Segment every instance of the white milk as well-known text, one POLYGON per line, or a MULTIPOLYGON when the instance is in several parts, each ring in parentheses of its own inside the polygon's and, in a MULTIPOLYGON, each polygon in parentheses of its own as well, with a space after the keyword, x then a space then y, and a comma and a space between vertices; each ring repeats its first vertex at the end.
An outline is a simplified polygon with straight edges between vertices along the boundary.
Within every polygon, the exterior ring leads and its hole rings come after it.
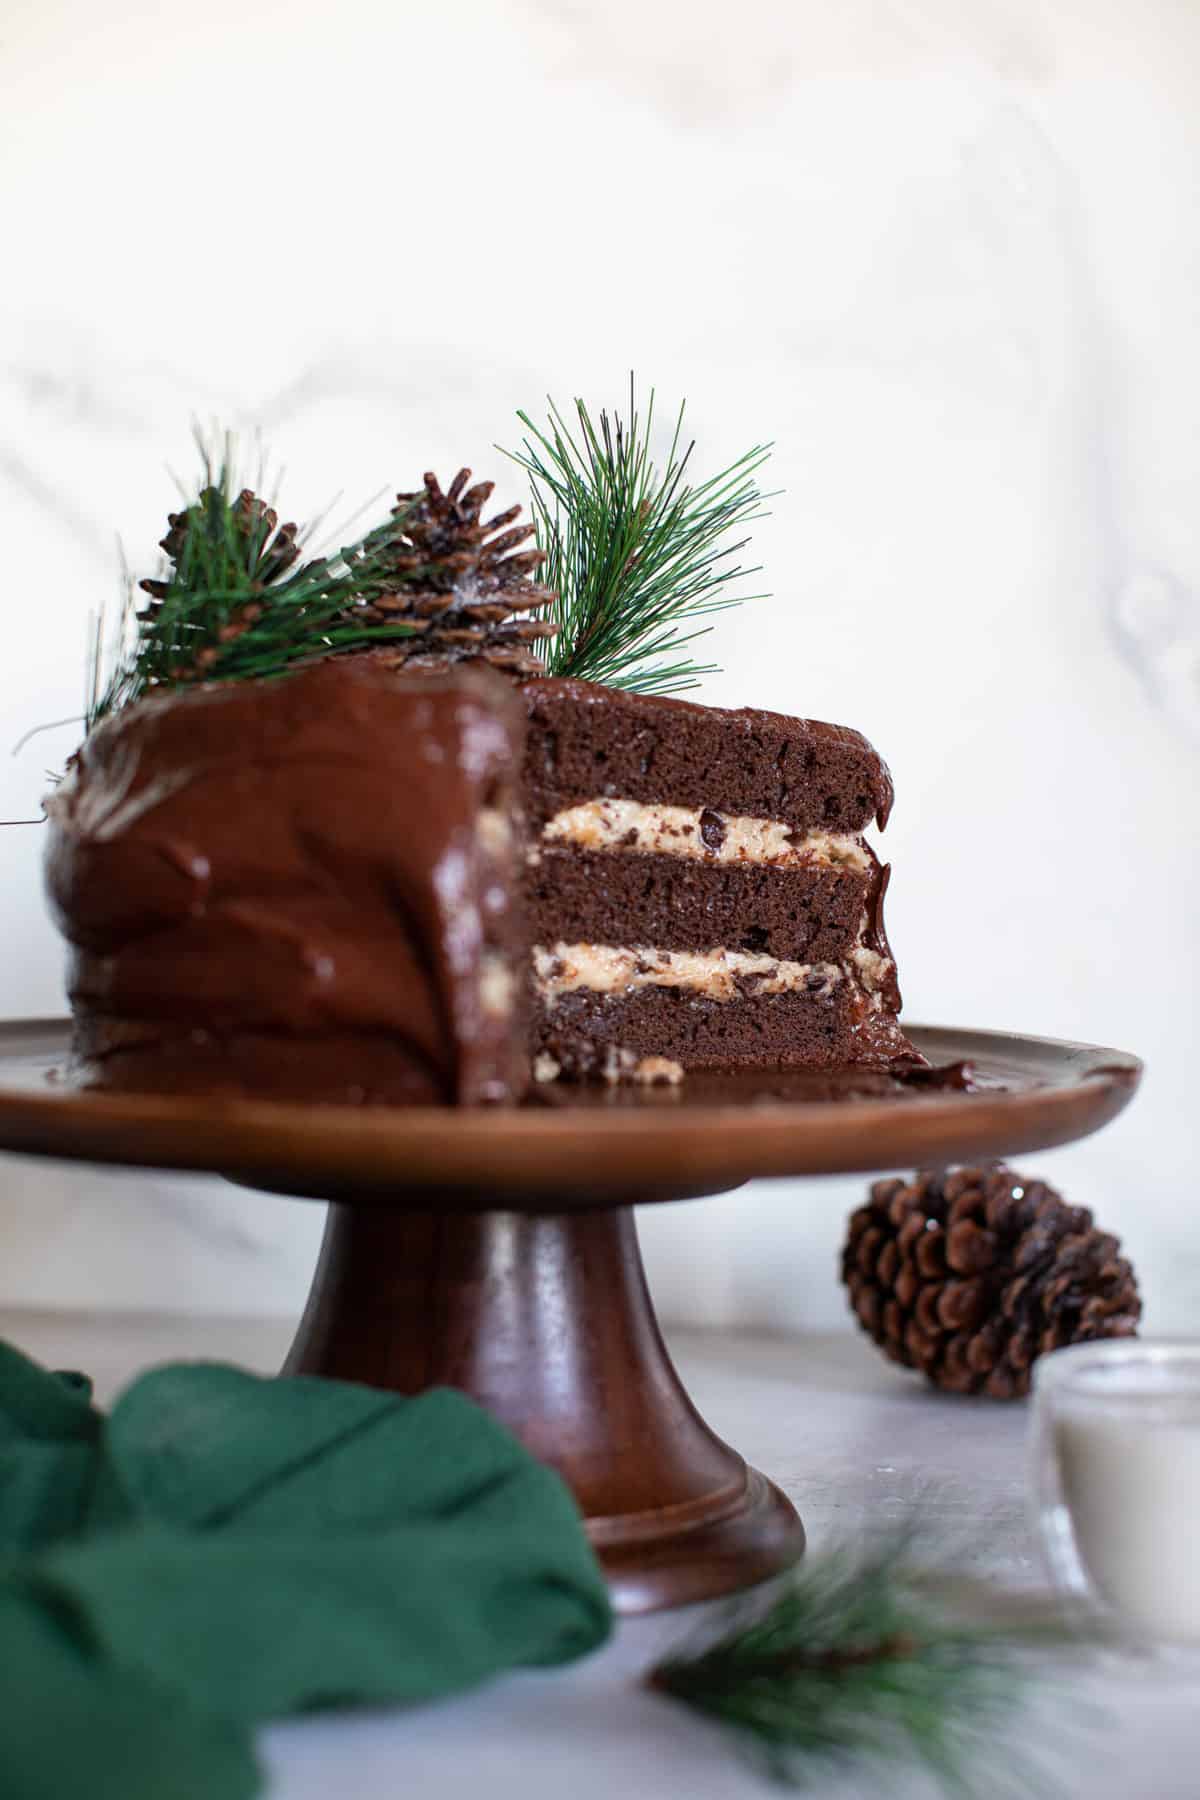
POLYGON ((1101 1598, 1110 1604, 1125 1622, 1157 1638, 1200 1641, 1200 1392, 1150 1392, 1108 1407, 1064 1395, 1057 1402, 1054 1435, 1064 1500, 1070 1512, 1080 1557, 1101 1598))

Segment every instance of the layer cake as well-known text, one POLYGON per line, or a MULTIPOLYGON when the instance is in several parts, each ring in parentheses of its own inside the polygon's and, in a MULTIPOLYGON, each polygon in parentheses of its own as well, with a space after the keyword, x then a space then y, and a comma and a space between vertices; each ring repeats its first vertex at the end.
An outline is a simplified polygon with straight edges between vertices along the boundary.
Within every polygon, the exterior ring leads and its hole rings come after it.
POLYGON ((677 1079, 687 1070, 885 1064, 914 1055, 898 1024, 899 992, 881 915, 887 875, 862 835, 871 821, 885 824, 893 795, 885 764, 856 731, 754 710, 728 711, 543 676, 523 684, 472 664, 418 676, 370 656, 333 658, 279 680, 206 684, 129 703, 92 730, 49 804, 47 879, 53 911, 72 948, 68 976, 78 1072, 93 1086, 352 1102, 474 1105, 520 1098, 534 1076, 677 1079))

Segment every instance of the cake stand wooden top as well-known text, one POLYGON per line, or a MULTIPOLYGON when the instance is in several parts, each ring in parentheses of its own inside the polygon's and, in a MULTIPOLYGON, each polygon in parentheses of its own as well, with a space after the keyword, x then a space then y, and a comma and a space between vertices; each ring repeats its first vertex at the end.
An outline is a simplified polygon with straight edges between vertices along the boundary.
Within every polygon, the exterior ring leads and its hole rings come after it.
POLYGON ((538 1210, 554 1195, 554 1210, 631 1198, 641 1202, 725 1189, 748 1178, 898 1169, 1012 1154, 1070 1142, 1097 1130, 1125 1107, 1141 1079, 1139 1059, 1113 1049, 984 1031, 905 1026, 932 1064, 973 1063, 977 1090, 869 1092, 871 1077, 769 1074, 692 1078, 676 1089, 555 1089, 522 1107, 481 1110, 357 1108, 80 1092, 62 1077, 70 1027, 63 1020, 0 1024, 0 1150, 100 1162, 221 1173, 249 1185, 310 1197, 432 1204, 538 1210))

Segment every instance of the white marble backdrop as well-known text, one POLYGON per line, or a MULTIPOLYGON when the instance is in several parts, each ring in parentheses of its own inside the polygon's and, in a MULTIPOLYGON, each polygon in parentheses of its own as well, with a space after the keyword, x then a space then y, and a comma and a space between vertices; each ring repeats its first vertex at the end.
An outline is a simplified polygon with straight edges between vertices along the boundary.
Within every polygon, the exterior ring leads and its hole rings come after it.
MULTIPOLYGON (((211 0, 201 9, 173 0, 7 0, 0 50, 0 485, 6 556, 0 660, 0 817, 26 817, 75 740, 70 724, 6 753, 28 728, 78 712, 88 613, 117 594, 115 539, 143 566, 175 494, 166 467, 188 469, 192 417, 263 429, 285 467, 289 511, 313 512, 340 488, 349 504, 465 460, 521 496, 493 447, 544 394, 618 400, 630 366, 672 399, 685 392, 704 464, 771 436, 780 496, 757 538, 774 597, 718 622, 711 646, 724 668, 704 696, 857 723, 884 749, 897 780, 890 921, 911 1017, 1081 1037, 1144 1052, 1150 1078, 1132 1113, 1095 1140, 1035 1162, 1128 1239, 1158 1329, 1195 1329, 1200 1272, 1195 1190, 1197 1053, 1196 779, 1200 769, 1200 517, 1196 431, 1200 281, 1200 11, 1174 0, 838 0, 606 0, 465 0, 438 8, 372 0, 211 0)), ((209 1184, 0 1159, 0 1301, 290 1310, 304 1292, 320 1210, 209 1184)), ((787 1328, 841 1321, 833 1249, 860 1182, 767 1185, 644 1219, 653 1278, 668 1315, 787 1328)), ((60 1010, 60 953, 41 902, 38 829, 0 831, 0 1018, 60 1010)))

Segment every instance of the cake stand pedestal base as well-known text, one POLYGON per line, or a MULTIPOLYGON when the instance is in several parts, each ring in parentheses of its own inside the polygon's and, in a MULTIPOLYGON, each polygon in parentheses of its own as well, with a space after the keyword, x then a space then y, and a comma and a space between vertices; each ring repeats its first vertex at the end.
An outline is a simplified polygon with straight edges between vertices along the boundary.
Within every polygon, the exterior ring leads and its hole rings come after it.
POLYGON ((796 1561, 804 1548, 804 1529, 788 1498, 707 1428, 689 1398, 666 1352, 647 1288, 632 1211, 628 1206, 569 1213, 517 1210, 452 1211, 447 1194, 429 1194, 429 1210, 416 1210, 407 1192, 404 1207, 332 1203, 314 1285, 284 1371, 346 1379, 407 1394, 447 1384, 479 1401, 565 1479, 576 1497, 620 1611, 630 1613, 699 1601, 756 1583, 796 1561))

